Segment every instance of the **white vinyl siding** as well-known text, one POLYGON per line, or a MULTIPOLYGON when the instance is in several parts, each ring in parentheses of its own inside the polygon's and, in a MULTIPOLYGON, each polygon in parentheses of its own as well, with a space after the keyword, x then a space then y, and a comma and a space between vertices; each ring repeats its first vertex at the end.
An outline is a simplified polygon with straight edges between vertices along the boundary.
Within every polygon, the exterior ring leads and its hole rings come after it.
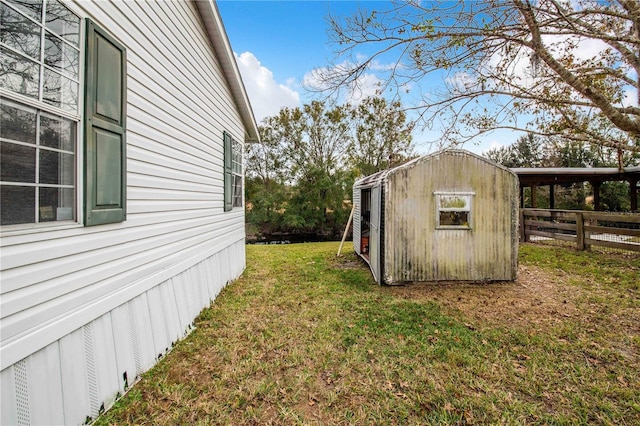
POLYGON ((245 259, 244 240, 239 242, 203 260, 111 310, 89 321, 81 327, 70 331, 63 337, 42 348, 35 349, 30 356, 2 370, 0 377, 3 406, 0 412, 0 424, 83 424, 87 417, 95 418, 102 408, 108 408, 114 401, 117 394, 126 391, 125 384, 132 386, 137 376, 152 366, 158 358, 190 330, 192 321, 202 308, 214 299, 227 282, 238 276, 244 267, 245 259))
MULTIPOLYGON (((156 312, 158 302, 177 305, 168 308, 180 322, 167 324, 165 330, 154 324, 140 345, 144 346, 140 370, 130 368, 129 384, 180 336, 198 313, 229 280, 237 278, 244 268, 244 208, 223 214, 223 130, 243 141, 246 132, 231 92, 193 2, 104 2, 72 2, 70 7, 82 11, 127 48, 127 221, 85 228, 78 225, 2 232, 2 290, 0 327, 2 340, 0 359, 3 379, 8 374, 15 378, 16 362, 59 341, 60 348, 73 348, 76 343, 61 344, 76 337, 88 323, 110 320, 114 331, 128 326, 120 313, 133 300, 139 300, 147 311, 156 312), (212 261, 222 256, 225 262, 212 261)), ((75 412, 64 416, 65 423, 83 422, 75 412)), ((115 379, 122 389, 122 366, 118 364, 115 379)), ((6 410, 3 391, 2 419, 14 419, 6 410)), ((94 396, 101 402, 105 392, 99 390, 94 396)), ((92 351, 97 355, 102 349, 97 345, 92 351)), ((96 341, 97 330, 94 326, 92 340, 96 341)), ((128 350, 123 347, 118 357, 128 350)))

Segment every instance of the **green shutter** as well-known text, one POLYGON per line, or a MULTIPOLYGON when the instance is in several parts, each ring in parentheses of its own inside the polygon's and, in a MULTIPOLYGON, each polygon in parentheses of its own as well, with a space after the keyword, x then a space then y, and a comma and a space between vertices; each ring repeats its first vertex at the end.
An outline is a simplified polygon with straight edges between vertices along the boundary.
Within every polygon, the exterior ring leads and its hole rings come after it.
POLYGON ((87 18, 86 23, 86 54, 84 152, 84 196, 85 226, 125 221, 126 216, 126 55, 125 48, 106 33, 93 22, 87 18))
POLYGON ((224 142, 224 211, 230 211, 233 207, 233 153, 232 138, 228 133, 224 132, 223 136, 224 142))

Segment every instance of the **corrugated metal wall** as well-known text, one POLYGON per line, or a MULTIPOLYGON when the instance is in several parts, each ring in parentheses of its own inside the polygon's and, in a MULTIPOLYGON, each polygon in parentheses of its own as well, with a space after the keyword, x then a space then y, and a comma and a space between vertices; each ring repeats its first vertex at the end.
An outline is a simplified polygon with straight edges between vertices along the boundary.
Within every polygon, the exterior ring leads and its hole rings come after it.
POLYGON ((413 162, 407 167, 401 167, 388 174, 385 190, 385 246, 384 273, 386 282, 450 280, 482 281, 487 280, 511 280, 516 278, 517 250, 517 205, 518 200, 517 177, 507 169, 499 167, 476 155, 461 150, 449 150, 413 162), (471 230, 453 229, 436 229, 436 202, 435 191, 474 192, 472 213, 473 225, 471 230))
POLYGON ((354 187, 353 190, 353 203, 354 207, 352 239, 354 251, 360 255, 361 249, 360 243, 361 235, 361 189, 354 187))
POLYGON ((90 17, 126 46, 128 63, 127 176, 127 218, 126 222, 86 228, 79 224, 27 230, 2 234, 2 298, 0 304, 2 403, 2 424, 63 424, 83 423, 86 416, 94 416, 102 403, 108 404, 123 387, 124 370, 130 383, 170 346, 227 281, 238 276, 244 267, 244 210, 223 211, 223 130, 244 141, 245 130, 193 2, 81 2, 69 5, 83 17, 90 17))
POLYGON ((381 273, 382 266, 381 261, 381 232, 382 192, 382 187, 379 185, 371 187, 371 200, 370 233, 369 247, 370 265, 374 278, 378 283, 382 283, 383 277, 381 273))

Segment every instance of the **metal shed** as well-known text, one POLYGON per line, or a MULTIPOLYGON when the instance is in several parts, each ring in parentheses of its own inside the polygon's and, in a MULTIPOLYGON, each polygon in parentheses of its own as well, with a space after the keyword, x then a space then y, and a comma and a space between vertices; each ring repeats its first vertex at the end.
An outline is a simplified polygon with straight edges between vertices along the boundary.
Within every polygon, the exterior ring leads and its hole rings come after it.
POLYGON ((353 238, 354 249, 369 265, 378 284, 394 284, 406 282, 455 280, 460 281, 506 281, 516 279, 518 242, 518 179, 514 172, 487 159, 464 150, 448 149, 415 159, 403 165, 362 178, 355 182, 353 188, 354 215, 353 238))

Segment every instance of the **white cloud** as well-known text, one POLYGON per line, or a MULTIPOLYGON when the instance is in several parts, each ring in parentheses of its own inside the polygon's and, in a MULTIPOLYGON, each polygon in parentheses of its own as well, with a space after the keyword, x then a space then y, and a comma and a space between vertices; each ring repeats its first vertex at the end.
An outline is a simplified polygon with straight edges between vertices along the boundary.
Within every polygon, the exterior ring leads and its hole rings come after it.
POLYGON ((346 101, 353 103, 357 103, 365 98, 379 95, 380 90, 382 82, 378 77, 373 74, 364 74, 358 78, 358 82, 349 92, 349 99, 346 101))
POLYGON ((256 57, 250 52, 245 52, 239 55, 234 52, 239 69, 253 109, 256 120, 260 122, 266 117, 277 115, 282 107, 295 107, 300 106, 300 94, 290 87, 294 84, 290 78, 285 84, 278 83, 274 78, 273 74, 268 68, 264 67, 256 57))
POLYGON ((466 72, 458 72, 444 79, 445 81, 454 93, 464 94, 470 92, 477 83, 476 77, 466 72))
MULTIPOLYGON (((368 97, 380 95, 380 91, 384 81, 372 73, 366 73, 359 76, 355 82, 351 82, 346 88, 343 88, 339 102, 355 104, 368 97)), ((353 63, 346 61, 331 68, 325 67, 316 68, 306 74, 303 79, 303 86, 316 91, 329 91, 329 86, 324 79, 332 79, 335 75, 343 73, 354 67, 353 63)))
POLYGON ((489 150, 502 148, 502 147, 506 146, 504 144, 495 140, 491 140, 489 146, 489 150))

